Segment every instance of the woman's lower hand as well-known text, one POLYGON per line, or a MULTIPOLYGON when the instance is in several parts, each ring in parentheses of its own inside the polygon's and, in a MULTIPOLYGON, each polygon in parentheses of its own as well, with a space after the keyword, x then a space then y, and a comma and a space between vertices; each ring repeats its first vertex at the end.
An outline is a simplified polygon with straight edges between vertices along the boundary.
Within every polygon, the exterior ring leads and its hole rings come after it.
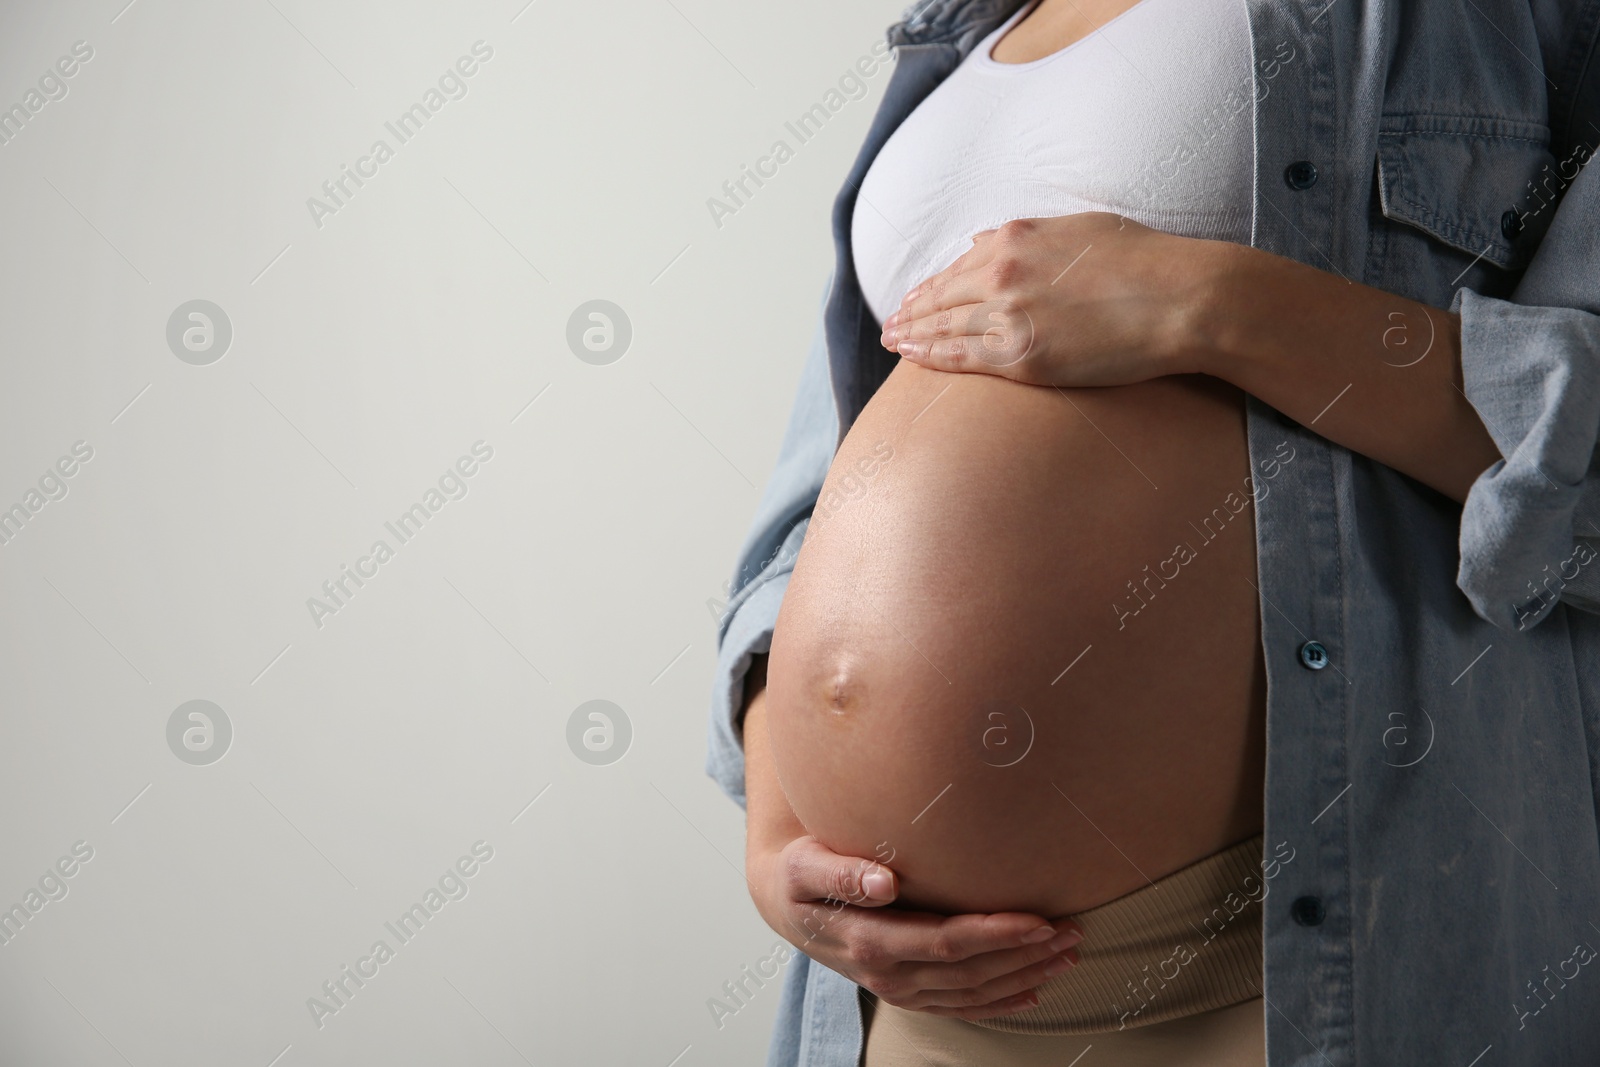
POLYGON ((875 861, 837 855, 812 837, 803 835, 778 848, 750 855, 746 864, 752 895, 764 920, 802 952, 897 1007, 972 1020, 1004 1015, 1037 1005, 1036 987, 1075 964, 1081 930, 1069 920, 1050 921, 1024 913, 973 914, 953 916, 886 907, 897 895, 895 872, 875 861))
POLYGON ((972 247, 948 267, 913 288, 884 325, 882 343, 909 361, 937 370, 988 373, 1031 384, 1070 387, 1127 385, 1165 375, 1198 371, 1204 351, 1200 327, 1216 270, 1207 258, 1227 254, 1225 243, 1174 237, 1107 212, 1090 212, 1057 217, 1016 220, 974 236, 972 247))

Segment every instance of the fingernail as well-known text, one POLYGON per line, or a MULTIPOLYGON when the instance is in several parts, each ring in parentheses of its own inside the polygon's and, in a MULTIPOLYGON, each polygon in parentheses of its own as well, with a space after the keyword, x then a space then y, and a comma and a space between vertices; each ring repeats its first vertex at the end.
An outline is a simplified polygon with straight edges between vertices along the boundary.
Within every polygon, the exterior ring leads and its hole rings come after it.
POLYGON ((876 869, 862 876, 862 888, 866 897, 887 900, 893 899, 893 885, 891 876, 881 869, 876 869))
POLYGON ((1036 944, 1054 937, 1056 932, 1052 926, 1046 924, 1028 932, 1020 938, 1024 944, 1036 944))
POLYGON ((1074 966, 1073 960, 1066 956, 1060 956, 1047 965, 1044 972, 1047 976, 1054 976, 1064 972, 1074 966))
POLYGON ((891 332, 893 328, 901 319, 898 311, 890 315, 883 325, 883 331, 887 334, 891 332))
POLYGON ((914 357, 921 354, 923 349, 922 343, 908 340, 900 342, 895 349, 901 356, 914 357))
POLYGON ((1062 932, 1054 937, 1050 942, 1050 949, 1058 952, 1078 944, 1084 939, 1081 932, 1069 929, 1062 932))

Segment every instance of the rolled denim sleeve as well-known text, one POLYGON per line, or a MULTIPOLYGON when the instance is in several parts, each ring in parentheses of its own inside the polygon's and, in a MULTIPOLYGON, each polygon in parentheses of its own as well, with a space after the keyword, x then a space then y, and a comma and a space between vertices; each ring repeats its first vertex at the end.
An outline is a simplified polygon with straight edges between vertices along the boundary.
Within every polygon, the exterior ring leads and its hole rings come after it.
POLYGON ((717 634, 718 658, 713 688, 706 771, 737 804, 745 806, 744 757, 740 719, 744 681, 753 657, 768 651, 780 605, 813 509, 838 443, 838 419, 832 393, 825 339, 820 317, 802 373, 779 455, 737 559, 726 605, 719 614, 717 634))
POLYGON ((1595 450, 1600 433, 1600 174, 1591 163, 1574 178, 1537 252, 1509 301, 1459 289, 1450 309, 1461 316, 1461 356, 1464 390, 1504 457, 1478 477, 1465 500, 1461 527, 1458 584, 1482 618, 1506 630, 1523 630, 1546 617, 1558 601, 1587 612, 1600 612, 1600 458, 1595 450))

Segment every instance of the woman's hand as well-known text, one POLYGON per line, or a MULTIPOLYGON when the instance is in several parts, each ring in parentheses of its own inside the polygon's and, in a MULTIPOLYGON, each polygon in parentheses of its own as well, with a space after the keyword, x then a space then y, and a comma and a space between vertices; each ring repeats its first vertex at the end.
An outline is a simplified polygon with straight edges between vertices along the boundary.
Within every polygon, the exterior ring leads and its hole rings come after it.
POLYGON ((973 237, 973 247, 951 265, 913 289, 884 325, 883 344, 904 358, 935 370, 984 372, 1031 384, 1064 387, 1129 385, 1164 375, 1202 373, 1223 379, 1334 443, 1385 464, 1460 502, 1483 471, 1502 456, 1462 388, 1460 317, 1248 245, 1170 236, 1106 212, 1053 218, 1016 220, 973 237))
POLYGON ((1107 212, 1091 212, 1058 217, 1015 220, 973 237, 973 247, 952 264, 914 288, 884 325, 882 344, 908 360, 937 370, 989 373, 1032 384, 1068 387, 1125 385, 1199 368, 1194 314, 1207 296, 1205 255, 1218 243, 1175 237, 1107 212))
POLYGON ((872 861, 837 855, 806 834, 780 848, 747 856, 747 877, 756 907, 768 924, 804 953, 897 1007, 970 1020, 995 1017, 1038 1005, 1033 989, 1077 962, 1071 947, 1081 941, 1081 931, 1068 919, 1053 922, 1021 913, 975 914, 952 916, 882 907, 895 899, 895 876, 890 869, 872 861))
POLYGON ((757 656, 746 679, 746 709, 741 726, 746 759, 747 825, 745 873, 751 897, 766 923, 804 953, 895 1006, 971 1020, 1007 1014, 1037 1005, 1031 990, 1077 961, 1071 947, 1081 939, 1081 930, 1068 919, 1051 924, 1039 916, 1019 913, 944 915, 883 907, 897 897, 895 872, 874 861, 837 855, 808 834, 789 805, 777 777, 766 723, 765 656, 757 656))
POLYGON ((941 371, 981 371, 1037 386, 1126 386, 1168 374, 1210 374, 1239 388, 1331 441, 1395 469, 1459 502, 1501 454, 1461 387, 1461 317, 1258 248, 1163 234, 1116 215, 1094 212, 1051 219, 1019 219, 978 235, 962 257, 912 290, 883 326, 883 345, 911 361, 941 371))

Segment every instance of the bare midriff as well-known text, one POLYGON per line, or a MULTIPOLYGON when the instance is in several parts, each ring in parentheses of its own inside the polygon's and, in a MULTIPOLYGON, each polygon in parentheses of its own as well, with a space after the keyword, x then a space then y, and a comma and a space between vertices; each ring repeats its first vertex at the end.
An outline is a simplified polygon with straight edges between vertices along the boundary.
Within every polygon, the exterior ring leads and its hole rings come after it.
POLYGON ((1260 649, 1251 474, 1241 393, 1213 379, 1182 375, 1121 388, 1065 390, 1024 385, 989 375, 940 373, 901 361, 859 416, 835 456, 783 601, 768 662, 767 713, 778 777, 796 815, 810 833, 839 854, 879 859, 901 876, 901 906, 948 912, 1020 910, 1054 918, 1110 901, 1262 830, 1265 683, 1260 649))

